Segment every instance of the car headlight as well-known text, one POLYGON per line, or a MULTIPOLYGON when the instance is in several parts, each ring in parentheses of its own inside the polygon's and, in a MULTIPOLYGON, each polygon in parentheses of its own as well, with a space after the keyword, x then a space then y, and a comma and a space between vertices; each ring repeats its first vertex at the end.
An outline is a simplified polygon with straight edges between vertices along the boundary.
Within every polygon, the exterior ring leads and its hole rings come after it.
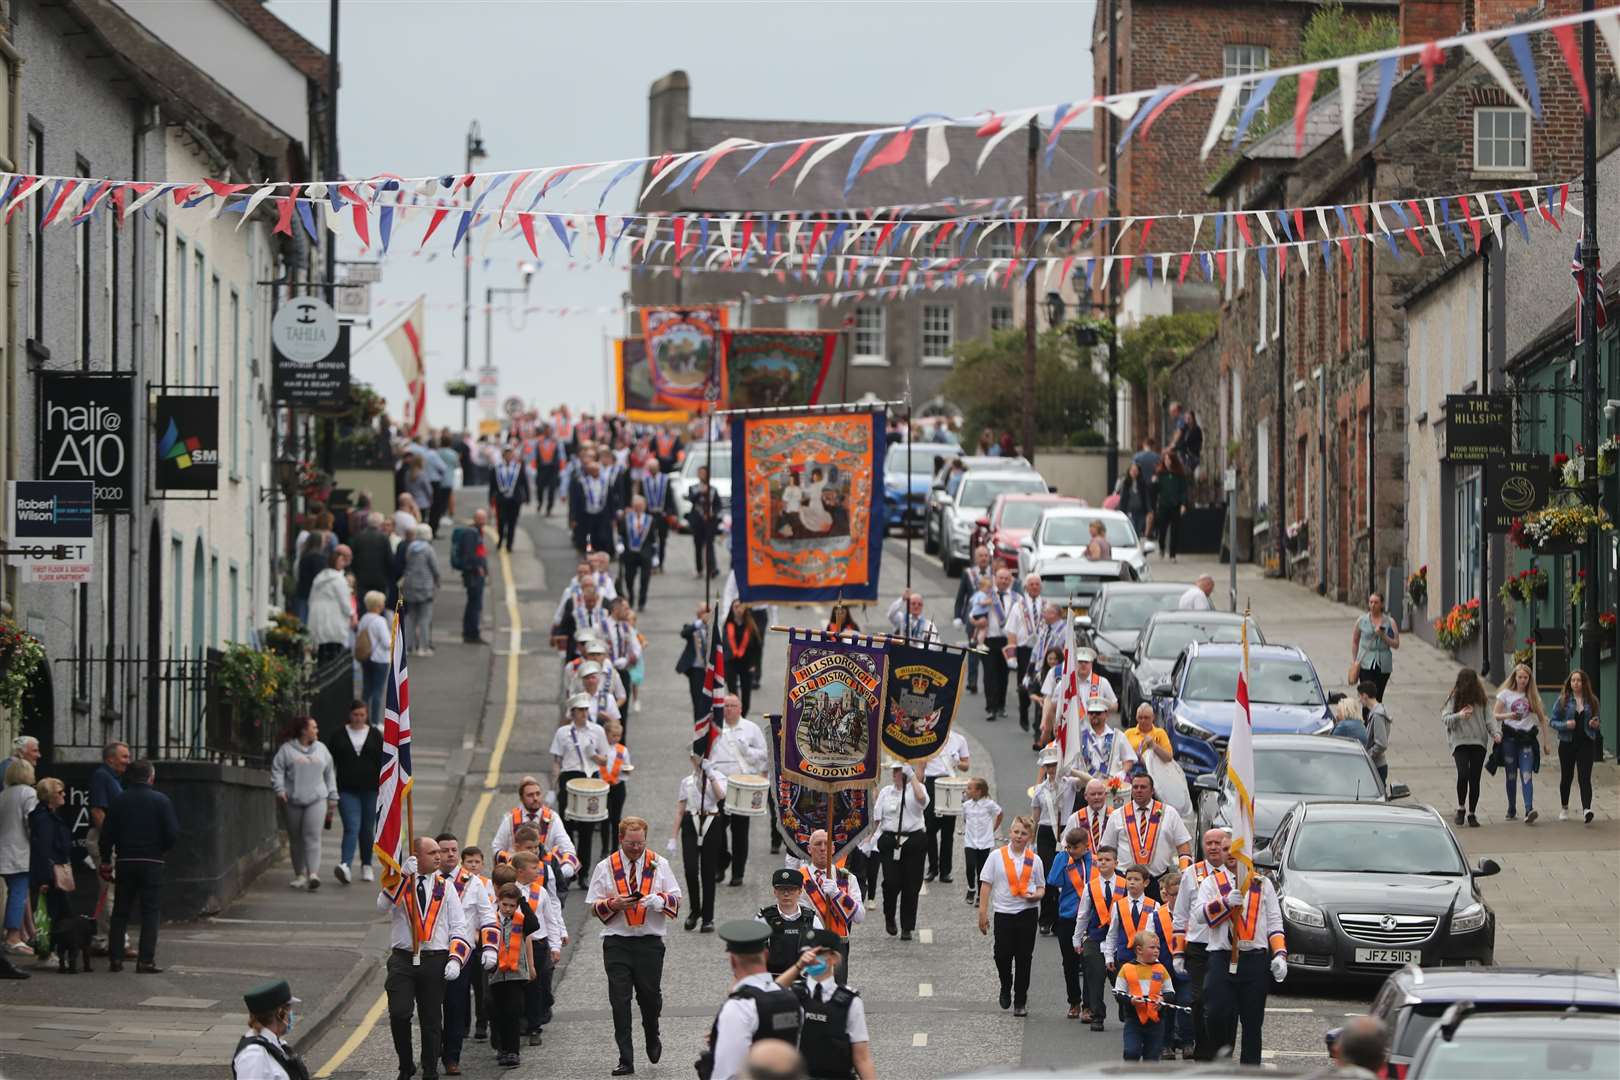
POLYGON ((1213 740, 1215 733, 1188 719, 1178 712, 1174 717, 1175 730, 1178 734, 1206 742, 1213 740))
POLYGON ((1281 908, 1284 915, 1291 921, 1301 926, 1325 927, 1325 916, 1321 910, 1299 899, 1289 896, 1282 899, 1281 908))
POLYGON ((952 524, 952 530, 954 535, 963 540, 967 540, 970 537, 973 527, 971 523, 964 520, 957 519, 953 519, 952 524))
POLYGON ((1332 720, 1324 719, 1316 728, 1312 730, 1311 734, 1316 735, 1324 735, 1329 733, 1333 730, 1334 724, 1332 720))
POLYGON ((1475 902, 1453 916, 1451 927, 1452 932, 1457 933, 1473 931, 1482 928, 1487 920, 1487 913, 1483 903, 1475 902))

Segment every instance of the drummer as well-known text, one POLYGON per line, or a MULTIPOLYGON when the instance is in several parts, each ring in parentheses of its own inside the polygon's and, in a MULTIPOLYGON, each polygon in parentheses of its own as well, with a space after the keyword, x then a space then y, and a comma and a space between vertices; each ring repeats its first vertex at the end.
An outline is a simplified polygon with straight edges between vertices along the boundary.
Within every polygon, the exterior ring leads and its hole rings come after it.
MULTIPOLYGON (((741 701, 737 695, 728 694, 724 700, 724 721, 718 738, 714 741, 708 758, 722 777, 745 776, 762 777, 766 770, 768 754, 767 743, 761 730, 756 723, 743 717, 741 701)), ((730 867, 730 887, 741 886, 748 856, 750 817, 727 808, 728 828, 723 837, 728 843, 720 854, 720 874, 730 867)))
POLYGON ((597 777, 600 769, 608 763, 609 744, 602 727, 590 719, 592 697, 581 692, 569 700, 569 722, 558 728, 552 739, 550 750, 552 759, 551 774, 553 790, 568 796, 563 812, 563 818, 577 844, 579 864, 583 866, 591 866, 592 836, 598 822, 584 820, 577 815, 568 787, 571 781, 597 777))
POLYGON ((491 867, 505 861, 516 846, 516 830, 526 825, 535 829, 545 848, 557 862, 560 887, 577 876, 580 865, 573 842, 562 823, 560 815, 545 803, 541 782, 533 776, 524 776, 519 782, 518 790, 519 804, 503 816, 489 845, 491 867))

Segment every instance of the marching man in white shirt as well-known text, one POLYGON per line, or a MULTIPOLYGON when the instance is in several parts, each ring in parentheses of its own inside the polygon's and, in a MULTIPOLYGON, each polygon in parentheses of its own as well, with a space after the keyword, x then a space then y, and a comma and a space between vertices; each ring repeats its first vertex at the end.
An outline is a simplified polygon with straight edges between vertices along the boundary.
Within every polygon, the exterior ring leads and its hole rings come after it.
POLYGON ((925 814, 928 837, 927 866, 925 881, 933 882, 937 877, 943 884, 951 881, 956 815, 937 815, 933 807, 936 796, 936 783, 940 778, 968 772, 970 768, 970 753, 965 739, 960 732, 953 730, 938 753, 929 759, 924 766, 924 783, 930 802, 925 814))
MULTIPOLYGON (((717 771, 725 778, 741 774, 762 776, 767 772, 768 750, 764 735, 756 723, 743 717, 740 697, 728 694, 724 701, 723 726, 710 751, 709 760, 717 771)), ((742 885, 749 849, 749 829, 752 818, 739 814, 727 814, 729 844, 720 857, 720 871, 723 875, 729 864, 730 870, 729 886, 735 887, 742 885)))
POLYGON ((421 1072, 424 1080, 436 1076, 441 1055, 442 1017, 447 984, 456 980, 472 957, 473 947, 460 897, 440 873, 440 851, 436 840, 419 836, 399 878, 390 882, 386 873, 376 906, 391 915, 390 954, 387 961, 385 986, 391 1032, 402 1078, 417 1074, 412 1050, 411 1019, 414 1010, 422 1035, 421 1072))
POLYGON ((1138 771, 1131 778, 1131 800, 1111 814, 1103 835, 1103 843, 1123 853, 1125 865, 1144 864, 1150 872, 1146 894, 1157 900, 1161 899, 1158 883, 1160 877, 1174 866, 1184 869, 1191 864, 1191 836, 1178 811, 1154 797, 1154 785, 1150 774, 1138 771))
POLYGON ((631 992, 640 1006, 648 1060, 656 1065, 662 1054, 659 1023, 662 1009, 661 982, 668 920, 677 918, 682 894, 670 864, 646 848, 648 825, 644 819, 632 816, 620 820, 618 849, 594 866, 586 901, 603 926, 601 938, 619 1060, 611 1075, 622 1076, 634 1073, 631 1022, 631 992))
POLYGON ((1103 844, 1103 834, 1109 815, 1106 785, 1103 780, 1094 778, 1084 783, 1083 802, 1066 820, 1063 829, 1063 835, 1067 835, 1069 829, 1079 827, 1088 833, 1088 851, 1094 851, 1103 844))
POLYGON ((840 940, 837 948, 840 960, 837 966, 836 978, 840 985, 847 983, 850 934, 852 927, 864 922, 864 906, 861 885, 856 875, 832 864, 832 845, 827 830, 815 830, 810 837, 807 846, 811 861, 799 864, 799 872, 802 879, 801 906, 810 909, 814 917, 813 926, 836 934, 840 940))
POLYGON ((582 688, 579 694, 588 697, 588 717, 594 724, 605 725, 609 719, 623 721, 620 706, 607 682, 609 675, 599 663, 589 659, 578 670, 582 688))
MULTIPOLYGON (((1119 706, 1116 694, 1107 680, 1094 671, 1095 651, 1086 647, 1075 648, 1075 670, 1079 690, 1081 710, 1089 715, 1100 710, 1103 714, 1102 720, 1091 717, 1094 726, 1105 725, 1117 728, 1119 706)), ((1062 686, 1055 683, 1049 687, 1043 686, 1042 737, 1043 744, 1055 737, 1055 726, 1063 692, 1062 686)))
MULTIPOLYGON (((566 799, 568 780, 595 777, 606 763, 610 749, 603 727, 588 718, 592 702, 590 695, 581 693, 574 696, 569 703, 569 722, 558 728, 553 737, 550 748, 552 760, 551 774, 553 790, 566 799)), ((591 861, 591 840, 595 824, 570 818, 566 804, 562 815, 572 824, 571 834, 577 838, 580 863, 588 866, 591 861)))
POLYGON ((879 791, 872 814, 881 830, 876 851, 882 865, 883 897, 886 930, 891 936, 899 932, 902 940, 910 940, 914 929, 926 855, 927 838, 924 811, 929 804, 928 793, 911 766, 895 762, 892 767, 893 783, 879 791), (896 922, 897 903, 899 907, 899 926, 896 922))
POLYGON ((1026 678, 1031 663, 1039 664, 1042 658, 1033 654, 1037 637, 1041 636, 1044 623, 1041 600, 1042 580, 1038 574, 1030 573, 1024 580, 1024 592, 1015 597, 1014 604, 1006 619, 1005 628, 1009 644, 1015 648, 1016 672, 1016 692, 1018 697, 1021 730, 1029 731, 1029 709, 1031 697, 1026 678))
POLYGON ((1197 911, 1208 927, 1207 970, 1205 980, 1204 1018, 1210 1043, 1217 1048, 1234 1044, 1239 1021, 1243 1026, 1239 1059, 1241 1064, 1258 1066, 1261 1062, 1262 1032, 1270 980, 1282 983, 1287 976, 1287 949, 1277 896, 1270 880, 1258 873, 1251 874, 1247 889, 1238 890, 1232 873, 1222 872, 1207 876, 1198 893, 1197 911), (1231 950, 1235 941, 1239 953, 1235 971, 1231 970, 1231 950))
POLYGON ((887 614, 888 620, 896 635, 911 641, 922 642, 937 641, 939 637, 935 623, 924 614, 924 601, 921 593, 907 590, 890 605, 887 614))
MULTIPOLYGON (((499 945, 494 901, 480 877, 460 865, 459 839, 447 831, 438 835, 442 872, 461 900, 469 936, 491 960, 495 959, 499 945)), ((459 1075, 462 1047, 473 1018, 472 997, 474 982, 473 965, 466 965, 459 978, 448 984, 444 1009, 443 1058, 448 1075, 459 1075)))
POLYGON ((563 825, 560 814, 545 804, 542 784, 532 775, 520 779, 518 791, 520 803, 503 816, 490 845, 489 858, 491 867, 509 859, 514 846, 513 842, 515 830, 525 824, 533 826, 540 834, 545 848, 554 858, 563 886, 578 875, 580 864, 574 845, 563 825))
POLYGON ((1193 1057, 1197 1060, 1212 1060, 1215 1048, 1209 1044, 1204 1025, 1204 988, 1210 932, 1209 924, 1197 911, 1197 899, 1205 880, 1216 874, 1225 874, 1231 836, 1223 829, 1208 829, 1202 836, 1203 858, 1182 871, 1181 882, 1173 912, 1173 928, 1175 936, 1175 954, 1172 962, 1177 974, 1187 977, 1191 983, 1192 996, 1191 1005, 1194 1042, 1193 1057))
POLYGON ((1126 775, 1137 763, 1138 756, 1123 733, 1107 723, 1107 704, 1100 698, 1093 698, 1087 705, 1088 724, 1081 729, 1078 753, 1072 770, 1077 777, 1087 782, 1095 778, 1106 783, 1109 777, 1126 775))

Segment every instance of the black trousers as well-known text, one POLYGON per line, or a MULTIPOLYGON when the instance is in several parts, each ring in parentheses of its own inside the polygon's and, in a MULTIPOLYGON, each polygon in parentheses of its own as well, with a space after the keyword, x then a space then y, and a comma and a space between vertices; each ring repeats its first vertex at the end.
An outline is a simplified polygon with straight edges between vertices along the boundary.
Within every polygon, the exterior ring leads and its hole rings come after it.
POLYGON ((1180 505, 1159 507, 1155 517, 1155 524, 1160 558, 1174 558, 1180 537, 1180 518, 1183 510, 1180 505))
POLYGON ((443 1043, 441 1057, 445 1063, 459 1063, 471 1016, 471 1001, 475 969, 482 971, 476 952, 455 981, 447 984, 444 1001, 443 1043))
POLYGON ((608 818, 606 822, 601 823, 600 828, 603 839, 603 851, 609 853, 617 846, 618 825, 622 816, 627 794, 626 784, 621 777, 620 781, 610 786, 607 804, 608 818))
POLYGON ((984 849, 964 847, 964 860, 968 886, 968 891, 972 893, 976 904, 982 886, 980 882, 980 874, 987 859, 993 849, 984 849))
POLYGON ((701 923, 713 924, 716 887, 716 880, 719 875, 721 856, 725 847, 726 823, 724 818, 709 815, 709 822, 701 844, 698 839, 697 816, 687 813, 680 823, 681 849, 687 902, 691 904, 691 913, 698 913, 701 923))
POLYGON ((1031 696, 1025 682, 1031 661, 1031 646, 1019 645, 1016 649, 1017 666, 1016 673, 1016 690, 1019 712, 1020 729, 1029 730, 1029 712, 1031 701, 1031 696))
POLYGON ((998 714, 1005 713, 1007 692, 1010 673, 1001 651, 1007 645, 1007 638, 1003 636, 994 638, 987 638, 984 644, 987 652, 984 663, 985 701, 987 711, 998 714))
POLYGON ((1073 950, 1072 939, 1076 921, 1075 917, 1058 917, 1054 924, 1055 936, 1057 940, 1061 959, 1067 1002, 1071 1007, 1089 1003, 1084 1002, 1081 984, 1081 956, 1073 950))
POLYGON ((883 907, 886 920, 894 920, 898 904, 900 928, 907 931, 915 929, 919 896, 923 877, 927 846, 926 830, 919 829, 905 834, 903 839, 893 832, 883 832, 876 848, 882 867, 883 889, 883 907), (893 855, 898 846, 899 859, 893 855))
POLYGON ((638 610, 645 609, 651 573, 651 555, 649 551, 627 549, 620 557, 621 569, 619 593, 638 610))
POLYGON ((846 857, 846 869, 855 876, 862 889, 863 902, 869 903, 872 897, 876 895, 880 868, 878 859, 875 853, 870 853, 856 848, 851 850, 846 857))
POLYGON ((537 467, 535 474, 535 501, 537 509, 542 508, 549 517, 556 502, 559 485, 559 468, 555 465, 542 465, 537 467))
POLYGON ((1581 733, 1568 741, 1560 740, 1558 744, 1558 754, 1560 769, 1560 806, 1568 807, 1573 782, 1578 778, 1582 809, 1590 809, 1592 804, 1592 771, 1595 753, 1595 741, 1581 733))
POLYGON ((661 937, 649 935, 636 937, 612 935, 603 938, 603 955, 613 1019, 615 1039, 621 1062, 630 1063, 634 1060, 631 1027, 631 998, 633 993, 640 1007, 645 1038, 649 1043, 659 1038, 662 1005, 661 982, 665 947, 661 937))
POLYGON ((1359 681, 1372 681, 1376 683, 1378 700, 1383 701, 1385 689, 1393 672, 1370 668, 1358 668, 1359 681))
POLYGON ((1192 993, 1191 1014, 1194 1037, 1194 1060, 1205 1061, 1213 1060, 1216 1048, 1209 1039, 1205 1021, 1205 978, 1208 966, 1207 944, 1189 941, 1186 946, 1185 961, 1192 993))
POLYGON ((490 1002, 490 986, 487 973, 479 962, 472 965, 473 980, 472 997, 473 1007, 476 1018, 475 1028, 480 1031, 485 1030, 488 1025, 490 1002))
POLYGON ((998 912, 993 914, 994 957, 1002 992, 1012 992, 1014 1006, 1020 1007, 1026 1005, 1030 977, 1031 963, 1037 931, 1037 909, 1029 908, 1016 914, 998 912))
POLYGON ((552 1002, 551 986, 554 967, 551 959, 549 942, 545 939, 537 939, 529 942, 533 969, 539 973, 537 978, 524 984, 523 998, 524 1014, 523 1033, 538 1033, 551 1018, 552 1002))
MULTIPOLYGON (((1036 836, 1036 851, 1044 867, 1052 866, 1057 848, 1056 837, 1051 826, 1038 826, 1036 836)), ((1058 889, 1048 888, 1039 905, 1040 925, 1044 927, 1050 927, 1054 925, 1057 913, 1058 889)))
POLYGON ((520 1033, 524 1018, 524 990, 528 983, 522 980, 510 980, 491 984, 490 997, 491 1026, 494 1039, 494 1049, 499 1053, 516 1054, 520 1052, 520 1033))
POLYGON ((655 530, 657 539, 656 558, 660 567, 664 564, 667 548, 667 542, 670 530, 669 521, 662 513, 650 508, 655 516, 655 530))
POLYGON ((714 528, 707 524, 693 524, 691 531, 694 547, 695 568, 700 572, 707 571, 710 576, 717 576, 719 570, 715 565, 715 557, 714 528))
POLYGON ((160 861, 119 860, 116 865, 116 888, 113 908, 109 923, 109 956, 121 961, 125 954, 127 926, 132 909, 138 902, 141 915, 138 961, 146 963, 154 962, 160 924, 164 871, 164 864, 160 861))
MULTIPOLYGON (((731 880, 736 881, 743 877, 749 852, 749 829, 752 818, 744 815, 726 813, 724 817, 723 844, 716 877, 723 877, 728 866, 731 880)), ((719 829, 718 824, 710 829, 719 829)))
POLYGON ((927 870, 928 874, 935 874, 943 880, 949 879, 952 872, 954 839, 956 816, 936 814, 934 810, 935 788, 938 777, 924 777, 924 784, 930 801, 925 810, 925 822, 928 835, 927 870))
POLYGON ((1467 813, 1474 813, 1478 805, 1483 768, 1487 755, 1485 747, 1473 745, 1457 746, 1452 752, 1456 769, 1457 804, 1459 808, 1466 807, 1467 813))
POLYGON ((450 955, 445 950, 421 951, 419 964, 413 964, 411 950, 395 948, 390 952, 386 965, 385 993, 387 998, 390 1028, 401 1073, 415 1073, 418 1069, 413 1059, 411 1022, 414 1011, 421 1033, 421 1072, 437 1073, 441 1049, 443 1008, 446 990, 444 971, 450 955))
POLYGON ((1101 951, 1101 942, 1088 939, 1083 944, 1082 954, 1083 1002, 1091 1009, 1094 1021, 1102 1021, 1108 1012, 1112 996, 1106 961, 1101 951))
POLYGON ((496 510, 498 537, 497 550, 503 545, 511 551, 523 503, 515 498, 496 497, 496 510))
MULTIPOLYGON (((599 822, 582 822, 572 818, 564 812, 563 818, 568 834, 574 841, 581 871, 588 882, 589 870, 584 869, 595 865, 592 859, 592 839, 599 827, 599 822)), ((567 785, 570 780, 585 777, 585 773, 575 770, 560 772, 555 788, 560 799, 566 799, 567 785)), ((566 800, 559 805, 567 806, 566 800)))
POLYGON ((609 514, 604 510, 597 513, 583 513, 576 519, 573 529, 573 543, 577 552, 584 554, 587 549, 612 553, 614 546, 608 522, 609 514))
POLYGON ((432 484, 431 505, 429 511, 429 524, 437 536, 440 523, 448 508, 451 492, 448 485, 438 484, 432 484))
POLYGON ((750 709, 752 685, 754 672, 752 668, 727 658, 725 676, 726 692, 738 695, 743 714, 747 715, 750 709))
POLYGON ((1204 1021, 1212 1044, 1217 1048, 1235 1044, 1239 1022, 1243 1027, 1239 1055, 1240 1065, 1261 1065, 1262 1033, 1266 1003, 1270 983, 1269 958, 1265 950, 1240 950, 1237 972, 1229 973, 1229 950, 1208 950, 1205 977, 1204 1021))
POLYGON ((690 697, 692 702, 694 718, 702 715, 711 708, 705 692, 705 672, 700 663, 686 673, 690 697))

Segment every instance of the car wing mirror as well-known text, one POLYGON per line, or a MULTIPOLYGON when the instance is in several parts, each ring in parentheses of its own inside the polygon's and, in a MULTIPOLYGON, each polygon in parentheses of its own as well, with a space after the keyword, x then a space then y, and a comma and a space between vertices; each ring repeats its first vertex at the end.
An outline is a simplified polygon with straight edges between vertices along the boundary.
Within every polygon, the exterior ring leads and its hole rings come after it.
POLYGON ((1206 791, 1214 792, 1218 790, 1218 785, 1214 773, 1203 773, 1194 778, 1193 785, 1195 789, 1206 791))
POLYGON ((1173 686, 1169 685, 1158 685, 1152 690, 1151 694, 1152 698, 1168 699, 1173 697, 1175 692, 1173 686))
POLYGON ((1489 858, 1482 858, 1478 862, 1472 876, 1477 877, 1489 877, 1500 873, 1501 867, 1499 863, 1489 858))
POLYGON ((1402 799, 1410 797, 1411 793, 1409 786, 1404 783, 1392 783, 1388 785, 1387 795, 1388 799, 1393 800, 1402 799))
POLYGON ((1278 865, 1277 855, 1267 846, 1256 851, 1253 856, 1253 865, 1259 872, 1270 873, 1276 870, 1278 865))

